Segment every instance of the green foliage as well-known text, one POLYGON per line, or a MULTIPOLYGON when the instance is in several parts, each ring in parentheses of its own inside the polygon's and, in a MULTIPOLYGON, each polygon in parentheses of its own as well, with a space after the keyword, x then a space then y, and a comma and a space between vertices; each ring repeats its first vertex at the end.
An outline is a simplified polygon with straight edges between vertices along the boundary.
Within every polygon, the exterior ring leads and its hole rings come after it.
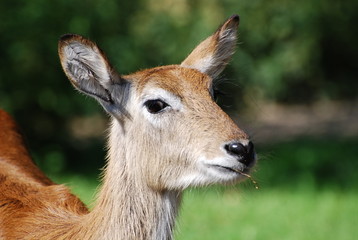
POLYGON ((354 173, 358 167, 357 157, 358 155, 358 150, 357 146, 358 142, 358 138, 344 139, 332 139, 331 137, 326 139, 298 139, 293 141, 273 145, 273 146, 268 145, 256 150, 261 154, 261 158, 257 174, 267 188, 277 187, 281 188, 294 189, 300 188, 302 183, 306 189, 308 183, 313 190, 329 189, 334 189, 345 190, 354 189, 358 183, 358 175, 354 173))

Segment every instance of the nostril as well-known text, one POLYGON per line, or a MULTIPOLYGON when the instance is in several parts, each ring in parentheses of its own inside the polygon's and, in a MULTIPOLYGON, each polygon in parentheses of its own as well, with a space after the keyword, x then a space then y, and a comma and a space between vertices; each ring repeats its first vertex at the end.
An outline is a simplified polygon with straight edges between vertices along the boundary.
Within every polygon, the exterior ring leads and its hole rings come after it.
POLYGON ((235 156, 238 157, 240 162, 246 164, 246 165, 250 165, 255 159, 255 156, 254 145, 251 141, 246 145, 244 147, 244 145, 238 142, 233 142, 226 145, 225 146, 226 151, 230 154, 235 156))
POLYGON ((249 160, 249 162, 254 160, 255 158, 255 153, 254 144, 250 141, 247 148, 247 157, 249 160))
POLYGON ((227 144, 225 147, 226 151, 231 154, 234 155, 242 155, 246 153, 246 149, 242 144, 237 142, 232 142, 234 143, 227 144))
POLYGON ((254 149, 254 145, 251 141, 248 143, 247 150, 247 154, 249 157, 250 158, 254 158, 255 153, 254 149))

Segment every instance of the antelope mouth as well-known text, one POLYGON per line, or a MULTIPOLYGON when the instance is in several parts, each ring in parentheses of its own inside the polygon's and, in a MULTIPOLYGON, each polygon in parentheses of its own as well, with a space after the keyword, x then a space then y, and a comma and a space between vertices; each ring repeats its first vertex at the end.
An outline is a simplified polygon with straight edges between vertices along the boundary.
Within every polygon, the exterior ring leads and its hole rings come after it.
POLYGON ((227 166, 217 165, 212 165, 215 167, 226 171, 235 173, 245 176, 247 176, 250 171, 250 168, 245 167, 243 170, 238 168, 226 167, 227 166))
POLYGON ((214 165, 214 166, 225 170, 226 171, 235 172, 235 173, 248 178, 252 183, 254 185, 255 189, 259 189, 259 185, 257 181, 249 174, 250 168, 248 168, 248 167, 243 170, 239 169, 232 168, 218 165, 214 165))

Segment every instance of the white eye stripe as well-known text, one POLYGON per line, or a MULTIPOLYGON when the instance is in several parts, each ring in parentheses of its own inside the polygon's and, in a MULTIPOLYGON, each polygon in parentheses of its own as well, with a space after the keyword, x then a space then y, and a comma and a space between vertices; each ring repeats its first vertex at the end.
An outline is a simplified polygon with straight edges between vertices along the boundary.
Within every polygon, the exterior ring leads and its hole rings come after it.
POLYGON ((159 88, 151 88, 147 89, 144 89, 144 94, 141 100, 142 105, 149 100, 154 100, 158 99, 164 102, 169 105, 172 109, 177 111, 182 109, 182 102, 180 98, 174 94, 163 89, 159 88))

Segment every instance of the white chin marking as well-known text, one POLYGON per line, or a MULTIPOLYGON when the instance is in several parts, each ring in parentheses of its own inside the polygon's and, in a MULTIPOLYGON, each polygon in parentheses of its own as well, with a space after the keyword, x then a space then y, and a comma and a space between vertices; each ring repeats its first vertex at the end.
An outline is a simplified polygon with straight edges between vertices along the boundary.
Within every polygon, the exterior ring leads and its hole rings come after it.
POLYGON ((190 174, 184 176, 179 179, 177 183, 179 187, 184 189, 191 186, 204 186, 206 185, 232 183, 244 178, 242 175, 234 171, 230 170, 230 168, 235 169, 242 171, 245 169, 244 165, 238 162, 235 158, 229 156, 227 157, 219 157, 212 159, 208 159, 204 157, 199 158, 197 165, 197 171, 190 174))

